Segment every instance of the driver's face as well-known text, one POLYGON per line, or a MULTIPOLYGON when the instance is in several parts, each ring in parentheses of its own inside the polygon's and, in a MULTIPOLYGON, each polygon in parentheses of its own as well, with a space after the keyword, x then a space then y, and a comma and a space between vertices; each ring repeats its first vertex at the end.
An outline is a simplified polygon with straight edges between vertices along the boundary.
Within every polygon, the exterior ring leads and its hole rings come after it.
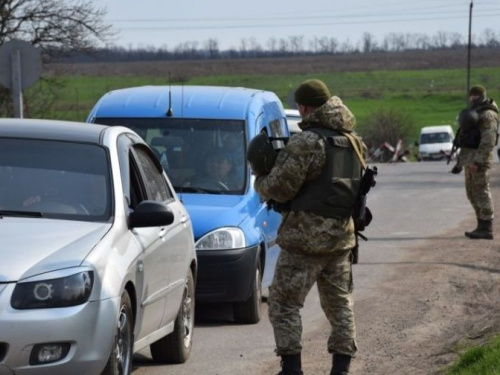
POLYGON ((212 176, 218 178, 223 178, 227 176, 229 171, 231 168, 231 163, 226 159, 222 159, 214 158, 208 160, 207 165, 208 169, 208 173, 212 176))

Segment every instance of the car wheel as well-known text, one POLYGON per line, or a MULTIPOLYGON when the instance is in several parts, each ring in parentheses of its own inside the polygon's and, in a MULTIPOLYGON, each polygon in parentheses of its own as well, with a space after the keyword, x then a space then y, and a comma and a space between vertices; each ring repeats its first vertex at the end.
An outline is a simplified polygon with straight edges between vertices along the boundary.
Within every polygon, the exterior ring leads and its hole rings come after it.
POLYGON ((154 360, 161 363, 176 363, 178 364, 186 362, 189 357, 192 348, 194 323, 195 305, 195 291, 193 275, 191 271, 189 271, 184 289, 183 299, 177 316, 174 323, 174 331, 168 335, 150 345, 151 354, 154 360))
POLYGON ((130 297, 127 292, 124 292, 121 298, 120 306, 114 340, 110 355, 106 366, 101 375, 127 375, 131 374, 132 367, 133 345, 133 317, 130 297))
POLYGON ((261 264, 259 259, 256 267, 255 276, 253 283, 251 295, 246 301, 238 302, 233 303, 233 315, 235 322, 245 324, 255 324, 259 322, 261 318, 262 292, 261 264))

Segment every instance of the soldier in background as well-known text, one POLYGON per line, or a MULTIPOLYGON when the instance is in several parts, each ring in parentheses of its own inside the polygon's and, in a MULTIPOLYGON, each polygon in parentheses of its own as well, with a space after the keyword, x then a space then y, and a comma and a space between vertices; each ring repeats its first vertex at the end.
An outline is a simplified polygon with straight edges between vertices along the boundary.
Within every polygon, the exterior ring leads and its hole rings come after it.
POLYGON ((465 180, 466 194, 475 212, 477 220, 477 227, 472 231, 466 231, 465 236, 472 239, 493 239, 493 219, 494 215, 492 199, 489 184, 490 171, 493 161, 493 149, 497 142, 499 114, 498 107, 494 101, 486 96, 486 89, 480 85, 475 85, 469 89, 469 107, 460 113, 459 120, 458 145, 461 149, 457 163, 450 172, 457 174, 465 168, 465 180))
MULTIPOLYGON (((294 95, 302 120, 298 125, 303 131, 292 137, 277 156, 271 171, 261 172, 252 164, 254 146, 250 142, 247 157, 256 177, 255 188, 263 200, 281 204, 282 221, 278 234, 277 242, 282 249, 277 264, 274 279, 270 288, 268 300, 270 321, 273 327, 276 346, 276 354, 281 357, 282 375, 303 375, 301 367, 301 343, 302 325, 300 311, 313 284, 317 283, 321 306, 331 325, 331 332, 328 342, 328 350, 332 355, 332 375, 348 374, 351 358, 355 356, 357 349, 353 309, 351 249, 355 246, 355 234, 353 221, 351 217, 361 171, 361 159, 366 153, 366 147, 354 131, 355 117, 337 96, 331 96, 325 84, 318 80, 307 80, 300 85, 294 95)), ((260 156, 265 153, 254 152, 260 156)))

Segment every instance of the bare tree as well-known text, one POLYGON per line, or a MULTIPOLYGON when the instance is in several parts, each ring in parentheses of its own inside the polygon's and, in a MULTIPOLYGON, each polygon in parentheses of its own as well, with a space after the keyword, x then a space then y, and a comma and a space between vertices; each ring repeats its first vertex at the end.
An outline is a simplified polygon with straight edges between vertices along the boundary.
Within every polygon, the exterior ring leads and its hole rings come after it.
POLYGON ((219 56, 219 47, 218 42, 216 39, 210 38, 205 42, 205 50, 207 51, 209 59, 210 58, 215 58, 219 56))
POLYGON ((362 52, 367 53, 373 52, 377 47, 375 40, 375 38, 373 34, 366 32, 362 34, 362 52))
MULTIPOLYGON (((0 0, 0 45, 12 40, 20 40, 25 41, 39 48, 44 62, 49 62, 54 56, 73 52, 92 51, 100 42, 104 44, 114 36, 110 26, 104 22, 105 9, 99 8, 90 1, 80 0, 0 0)), ((0 88, 0 114, 10 114, 10 92, 4 88, 0 88)), ((25 101, 25 107, 30 111, 29 115, 39 115, 43 108, 37 108, 38 99, 31 102, 25 101)), ((43 106, 46 110, 48 104, 44 102, 43 106)))
POLYGON ((13 39, 26 41, 40 48, 47 58, 48 51, 90 51, 96 46, 96 42, 107 42, 114 36, 110 26, 104 22, 105 9, 99 8, 90 1, 78 0, 0 0, 0 44, 13 39))
POLYGON ((500 46, 500 34, 497 38, 495 31, 489 28, 488 28, 484 30, 484 31, 481 39, 482 43, 485 47, 492 48, 496 48, 500 46))
POLYGON ((304 37, 301 35, 293 35, 288 38, 289 42, 289 44, 292 53, 297 54, 303 52, 304 48, 304 37))
POLYGON ((446 48, 448 43, 448 37, 449 37, 448 33, 443 31, 439 31, 434 37, 434 41, 435 47, 440 48, 446 48))
POLYGON ((268 49, 271 53, 275 53, 277 49, 278 42, 276 38, 277 37, 270 37, 266 43, 268 49))

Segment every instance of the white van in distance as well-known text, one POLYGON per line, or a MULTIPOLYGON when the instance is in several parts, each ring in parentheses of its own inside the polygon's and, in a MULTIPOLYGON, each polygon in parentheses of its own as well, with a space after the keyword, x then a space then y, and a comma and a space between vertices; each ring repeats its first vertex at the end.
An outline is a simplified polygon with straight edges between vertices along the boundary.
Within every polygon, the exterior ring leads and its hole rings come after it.
POLYGON ((438 126, 432 126, 422 127, 419 138, 419 156, 421 161, 432 160, 444 160, 451 152, 453 146, 454 134, 451 125, 442 125, 438 126))

